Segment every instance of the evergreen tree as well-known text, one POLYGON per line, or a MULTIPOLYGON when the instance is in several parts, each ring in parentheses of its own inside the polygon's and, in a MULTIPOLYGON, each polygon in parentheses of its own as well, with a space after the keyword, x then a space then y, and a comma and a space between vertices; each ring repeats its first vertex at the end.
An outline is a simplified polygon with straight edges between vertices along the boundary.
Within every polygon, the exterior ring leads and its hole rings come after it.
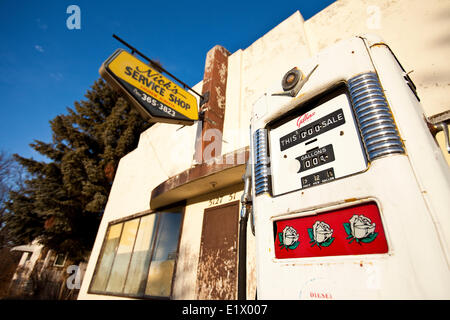
POLYGON ((116 168, 121 157, 136 148, 140 133, 150 126, 140 116, 120 95, 109 87, 103 80, 99 78, 85 95, 87 100, 74 103, 74 109, 68 108, 68 114, 59 115, 50 121, 52 132, 52 143, 47 143, 35 140, 30 146, 50 160, 43 162, 14 155, 15 159, 28 171, 32 178, 26 180, 24 190, 11 192, 8 204, 9 215, 7 219, 8 230, 16 243, 27 243, 37 238, 47 247, 61 253, 67 252, 74 261, 81 260, 92 247, 107 200, 116 168))

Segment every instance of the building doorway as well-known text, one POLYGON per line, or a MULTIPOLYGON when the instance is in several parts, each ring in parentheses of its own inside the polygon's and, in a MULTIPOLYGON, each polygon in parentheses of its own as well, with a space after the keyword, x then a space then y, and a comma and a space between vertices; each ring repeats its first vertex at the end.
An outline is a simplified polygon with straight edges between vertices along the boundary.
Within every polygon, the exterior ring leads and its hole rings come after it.
POLYGON ((227 204, 205 209, 204 213, 200 249, 196 290, 197 299, 204 300, 223 300, 236 299, 237 287, 237 262, 238 240, 238 231, 239 201, 235 201, 227 204))

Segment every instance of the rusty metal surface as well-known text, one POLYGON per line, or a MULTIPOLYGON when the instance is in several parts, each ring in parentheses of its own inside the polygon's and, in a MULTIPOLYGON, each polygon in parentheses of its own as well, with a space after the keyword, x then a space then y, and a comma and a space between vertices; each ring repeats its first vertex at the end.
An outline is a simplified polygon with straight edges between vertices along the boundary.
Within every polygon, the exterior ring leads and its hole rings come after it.
POLYGON ((204 213, 203 226, 199 259, 196 291, 197 299, 206 300, 223 300, 236 299, 237 287, 237 256, 238 234, 238 224, 239 202, 238 201, 216 207, 206 209, 204 213))
MULTIPOLYGON (((208 96, 207 102, 202 106, 200 111, 204 113, 204 121, 202 122, 201 135, 197 141, 196 146, 196 153, 195 158, 198 163, 202 163, 204 159, 204 155, 206 147, 213 142, 204 139, 205 133, 209 130, 214 130, 223 131, 226 101, 227 76, 228 72, 228 56, 231 54, 224 47, 217 45, 207 53, 203 80, 202 93, 203 96, 208 96)), ((217 157, 221 155, 222 142, 216 144, 216 148, 213 148, 210 156, 217 157)))

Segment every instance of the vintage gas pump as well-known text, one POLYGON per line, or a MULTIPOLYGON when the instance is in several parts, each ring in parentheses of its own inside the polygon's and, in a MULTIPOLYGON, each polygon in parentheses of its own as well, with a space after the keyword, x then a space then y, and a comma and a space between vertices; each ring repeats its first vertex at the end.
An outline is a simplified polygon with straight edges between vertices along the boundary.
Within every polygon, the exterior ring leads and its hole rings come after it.
POLYGON ((450 171, 425 119, 414 85, 388 46, 376 36, 367 35, 339 42, 325 49, 307 61, 301 61, 254 103, 251 124, 252 198, 256 235, 257 294, 260 299, 450 299, 449 247, 450 235, 450 171))

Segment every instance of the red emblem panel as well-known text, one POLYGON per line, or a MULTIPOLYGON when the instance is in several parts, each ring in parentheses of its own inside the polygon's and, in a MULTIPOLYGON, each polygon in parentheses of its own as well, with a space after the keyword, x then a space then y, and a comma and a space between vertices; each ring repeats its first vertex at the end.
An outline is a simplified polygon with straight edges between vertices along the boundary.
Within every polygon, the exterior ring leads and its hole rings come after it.
POLYGON ((374 254, 384 253, 388 253, 388 247, 378 207, 375 202, 371 202, 355 206, 344 208, 322 213, 316 215, 275 221, 275 256, 279 259, 328 256, 374 254))

